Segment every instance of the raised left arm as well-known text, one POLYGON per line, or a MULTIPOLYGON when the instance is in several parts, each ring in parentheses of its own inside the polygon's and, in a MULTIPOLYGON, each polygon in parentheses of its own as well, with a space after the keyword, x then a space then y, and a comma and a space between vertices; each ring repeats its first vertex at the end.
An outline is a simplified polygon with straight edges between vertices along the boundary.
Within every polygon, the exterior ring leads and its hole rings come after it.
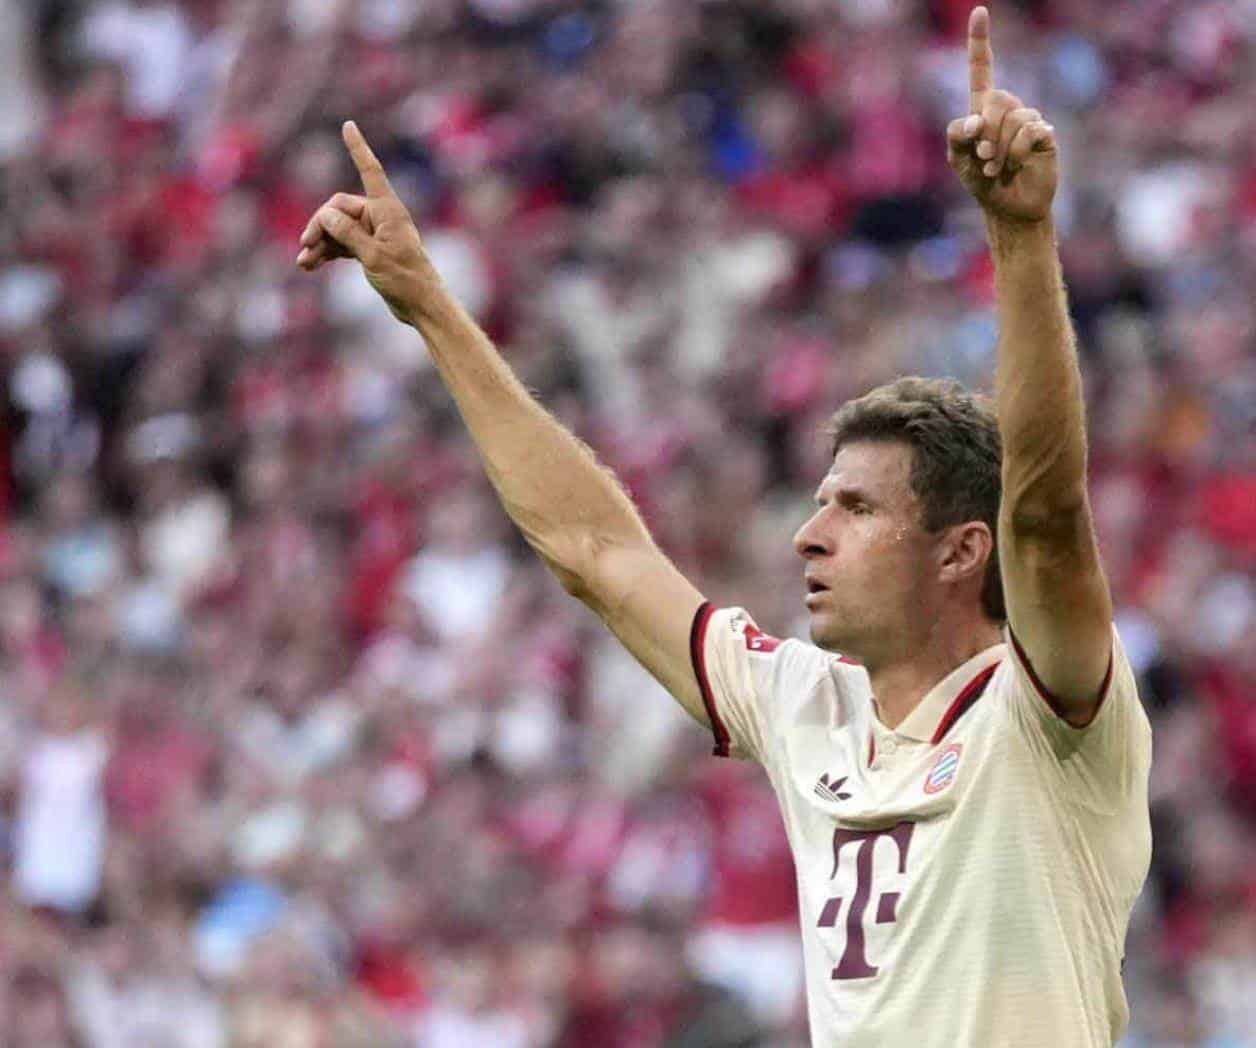
POLYGON ((995 268, 996 300, 1000 331, 996 385, 997 408, 1003 445, 1002 496, 999 524, 999 556, 1011 633, 1061 717, 1080 728, 1096 714, 1112 653, 1112 601, 1099 558, 1087 496, 1085 413, 1075 341, 1068 313, 1050 210, 1058 176, 1054 130, 1015 96, 993 88, 988 12, 975 8, 969 24, 971 115, 953 122, 948 130, 952 166, 984 209, 995 268))
POLYGON ((1063 717, 1077 727, 1088 723, 1096 711, 1112 655, 1112 603, 1099 557, 1086 490, 1086 435, 1081 380, 1050 221, 1028 228, 1011 228, 991 220, 990 227, 1000 328, 996 396, 1003 446, 1002 491, 998 532, 1000 562, 1011 633, 1063 717))

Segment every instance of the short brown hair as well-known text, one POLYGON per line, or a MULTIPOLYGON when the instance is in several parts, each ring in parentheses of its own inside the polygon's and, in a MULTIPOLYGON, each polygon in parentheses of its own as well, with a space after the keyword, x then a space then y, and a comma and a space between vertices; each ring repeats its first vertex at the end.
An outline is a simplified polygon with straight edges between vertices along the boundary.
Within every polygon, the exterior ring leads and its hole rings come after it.
POLYGON ((832 417, 828 428, 833 456, 843 445, 857 440, 902 441, 912 448, 910 486, 923 508, 922 525, 930 534, 966 521, 979 520, 987 524, 996 540, 987 567, 982 592, 982 609, 997 623, 1007 619, 997 552, 997 524, 1001 491, 1001 439, 991 398, 970 392, 956 381, 904 376, 843 405, 832 417))

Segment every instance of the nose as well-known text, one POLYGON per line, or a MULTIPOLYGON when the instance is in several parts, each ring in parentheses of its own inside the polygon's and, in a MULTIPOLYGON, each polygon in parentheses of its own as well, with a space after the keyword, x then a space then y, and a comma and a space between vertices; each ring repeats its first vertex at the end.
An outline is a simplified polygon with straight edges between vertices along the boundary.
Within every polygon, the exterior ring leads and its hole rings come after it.
POLYGON ((821 509, 811 516, 796 532, 793 539, 794 549, 805 561, 817 556, 824 556, 833 552, 832 543, 823 533, 820 527, 820 518, 823 512, 821 509))

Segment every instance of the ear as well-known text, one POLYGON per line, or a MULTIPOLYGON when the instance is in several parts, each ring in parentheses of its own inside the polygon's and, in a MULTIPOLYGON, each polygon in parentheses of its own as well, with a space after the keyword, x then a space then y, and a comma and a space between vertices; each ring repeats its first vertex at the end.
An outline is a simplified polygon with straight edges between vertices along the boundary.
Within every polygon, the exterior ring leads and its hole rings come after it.
POLYGON ((982 521, 970 521, 945 529, 938 543, 938 576, 940 581, 948 583, 958 583, 973 577, 983 579, 986 566, 994 550, 994 540, 990 527, 982 521))

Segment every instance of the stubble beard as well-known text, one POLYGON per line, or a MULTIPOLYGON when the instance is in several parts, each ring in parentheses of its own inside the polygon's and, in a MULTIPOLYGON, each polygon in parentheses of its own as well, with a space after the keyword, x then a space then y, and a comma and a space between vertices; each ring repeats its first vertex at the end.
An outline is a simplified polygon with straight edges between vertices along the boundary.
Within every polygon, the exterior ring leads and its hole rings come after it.
POLYGON ((855 653, 851 649, 857 642, 849 628, 848 620, 844 620, 838 612, 827 609, 819 613, 812 613, 809 628, 812 643, 823 650, 856 658, 855 653), (843 622, 847 622, 847 628, 843 628, 843 622))

